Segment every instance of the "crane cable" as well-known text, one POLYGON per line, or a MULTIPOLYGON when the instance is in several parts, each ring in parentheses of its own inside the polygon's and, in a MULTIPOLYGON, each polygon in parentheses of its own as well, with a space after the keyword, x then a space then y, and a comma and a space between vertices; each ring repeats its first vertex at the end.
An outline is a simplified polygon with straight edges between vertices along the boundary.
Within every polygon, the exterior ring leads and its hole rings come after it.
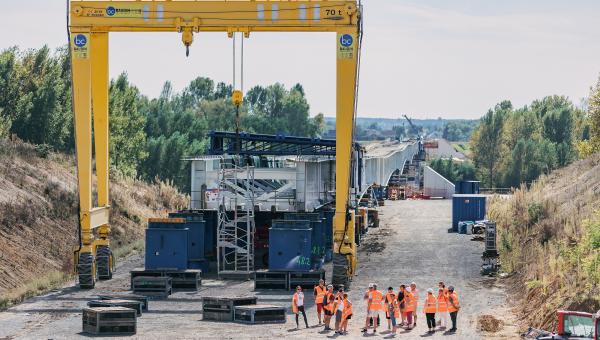
MULTIPOLYGON (((236 139, 236 144, 235 148, 236 154, 239 157, 241 145, 240 144, 240 110, 241 102, 233 104, 236 106, 235 127, 236 139)), ((240 58, 240 90, 243 95, 244 88, 244 34, 243 31, 241 35, 240 58)), ((234 32, 232 39, 233 46, 232 50, 233 54, 233 79, 232 84, 234 93, 236 90, 236 85, 237 80, 236 73, 237 62, 236 53, 236 32, 234 32)))

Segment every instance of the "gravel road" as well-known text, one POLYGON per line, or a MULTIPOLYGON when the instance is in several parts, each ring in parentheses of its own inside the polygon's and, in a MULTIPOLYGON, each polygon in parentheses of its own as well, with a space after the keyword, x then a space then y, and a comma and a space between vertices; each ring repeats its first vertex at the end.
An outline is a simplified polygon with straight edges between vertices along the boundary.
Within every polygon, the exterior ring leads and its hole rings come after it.
MULTIPOLYGON (((198 293, 177 292, 165 300, 150 301, 150 310, 139 319, 137 335, 129 338, 158 339, 213 339, 282 338, 314 339, 392 338, 382 327, 377 335, 359 333, 367 313, 361 297, 369 282, 375 282, 384 289, 391 285, 396 289, 402 283, 417 282, 423 300, 427 288, 434 287, 440 279, 455 287, 463 307, 459 314, 458 332, 452 335, 445 335, 441 332, 427 336, 424 314, 419 310, 418 327, 411 331, 402 331, 394 338, 403 339, 418 339, 424 337, 435 339, 464 339, 517 338, 512 315, 506 307, 506 293, 497 279, 480 277, 479 272, 483 243, 471 241, 468 236, 447 233, 451 218, 451 201, 387 201, 380 211, 381 227, 369 232, 360 248, 358 274, 355 278, 349 295, 355 306, 348 336, 340 336, 322 332, 322 328, 315 326, 317 322, 313 303, 306 304, 311 328, 296 330, 292 315, 288 313, 288 320, 286 324, 248 326, 237 324, 202 321, 201 296, 232 296, 257 295, 260 303, 279 305, 289 307, 291 295, 286 292, 254 292, 252 281, 220 281, 213 278, 205 278, 198 293), (503 331, 495 334, 484 334, 477 331, 476 319, 481 314, 501 315, 506 324, 503 331)), ((59 290, 46 295, 31 299, 0 314, 0 339, 67 339, 88 337, 81 330, 81 308, 99 293, 127 291, 129 284, 129 270, 143 265, 143 259, 138 254, 120 262, 113 280, 98 283, 94 290, 83 291, 74 287, 74 282, 59 290)))

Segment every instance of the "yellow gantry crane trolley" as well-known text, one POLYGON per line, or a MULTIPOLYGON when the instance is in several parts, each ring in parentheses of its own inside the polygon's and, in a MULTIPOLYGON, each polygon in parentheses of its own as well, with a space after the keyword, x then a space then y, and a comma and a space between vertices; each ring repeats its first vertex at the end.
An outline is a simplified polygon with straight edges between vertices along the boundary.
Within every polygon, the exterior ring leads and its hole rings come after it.
MULTIPOLYGON (((76 268, 81 288, 92 288, 97 279, 109 279, 112 275, 113 261, 110 249, 109 150, 109 123, 108 100, 109 74, 108 68, 109 32, 179 32, 187 55, 194 40, 194 34, 202 32, 226 32, 230 38, 238 31, 248 38, 251 32, 336 32, 335 40, 337 65, 336 124, 336 212, 334 220, 334 283, 346 285, 354 272, 356 264, 356 253, 354 241, 354 214, 349 208, 351 150, 356 106, 356 98, 361 32, 361 7, 358 0, 327 1, 227 0, 102 1, 70 0, 69 5, 69 35, 71 58, 72 82, 80 208, 80 246, 75 254, 76 268), (92 145, 94 149, 97 180, 96 186, 98 207, 94 207, 92 197, 92 145), (92 144, 92 124, 94 140, 92 144)), ((233 100, 241 104, 242 92, 235 91, 233 100)))

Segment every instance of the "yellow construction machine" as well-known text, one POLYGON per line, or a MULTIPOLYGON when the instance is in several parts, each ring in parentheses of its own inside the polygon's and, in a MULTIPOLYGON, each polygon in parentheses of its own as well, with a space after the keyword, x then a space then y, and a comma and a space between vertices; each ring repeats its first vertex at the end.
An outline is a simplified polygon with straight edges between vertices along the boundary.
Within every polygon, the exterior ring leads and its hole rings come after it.
MULTIPOLYGON (((247 0, 228 1, 224 0, 101 1, 71 0, 68 8, 73 97, 80 210, 80 247, 74 254, 80 287, 91 288, 97 279, 108 279, 112 276, 113 260, 110 248, 109 151, 109 127, 108 94, 109 79, 108 58, 110 32, 179 32, 188 56, 195 34, 202 32, 225 32, 230 37, 241 34, 248 39, 251 32, 335 32, 337 69, 336 156, 336 212, 334 220, 334 283, 346 285, 356 269, 356 251, 354 241, 354 213, 349 207, 351 150, 355 118, 360 48, 362 35, 361 22, 361 6, 358 0, 313 0, 309 1, 247 0), (92 194, 93 154, 95 155, 96 186, 98 207, 93 206, 92 194)), ((242 100, 242 92, 236 89, 233 100, 239 106, 242 100)))

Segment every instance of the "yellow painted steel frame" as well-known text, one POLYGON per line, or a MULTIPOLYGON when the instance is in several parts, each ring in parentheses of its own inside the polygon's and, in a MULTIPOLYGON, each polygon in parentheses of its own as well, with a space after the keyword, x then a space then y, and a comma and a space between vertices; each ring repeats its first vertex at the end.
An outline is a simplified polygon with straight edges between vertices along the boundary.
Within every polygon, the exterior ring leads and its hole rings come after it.
POLYGON ((319 0, 305 1, 247 0, 225 1, 188 0, 138 1, 102 1, 70 0, 70 28, 71 35, 72 71, 80 210, 82 245, 81 252, 95 253, 96 246, 109 244, 109 125, 108 102, 108 32, 181 32, 184 46, 189 47, 193 41, 193 34, 200 32, 225 32, 231 37, 234 32, 242 32, 247 36, 252 32, 335 32, 337 57, 336 168, 336 214, 334 220, 334 252, 346 255, 350 263, 349 275, 353 274, 356 264, 356 253, 354 241, 354 212, 348 212, 352 136, 354 124, 360 11, 356 0, 337 1, 319 0), (93 123, 97 181, 98 207, 92 207, 92 125, 93 123))

